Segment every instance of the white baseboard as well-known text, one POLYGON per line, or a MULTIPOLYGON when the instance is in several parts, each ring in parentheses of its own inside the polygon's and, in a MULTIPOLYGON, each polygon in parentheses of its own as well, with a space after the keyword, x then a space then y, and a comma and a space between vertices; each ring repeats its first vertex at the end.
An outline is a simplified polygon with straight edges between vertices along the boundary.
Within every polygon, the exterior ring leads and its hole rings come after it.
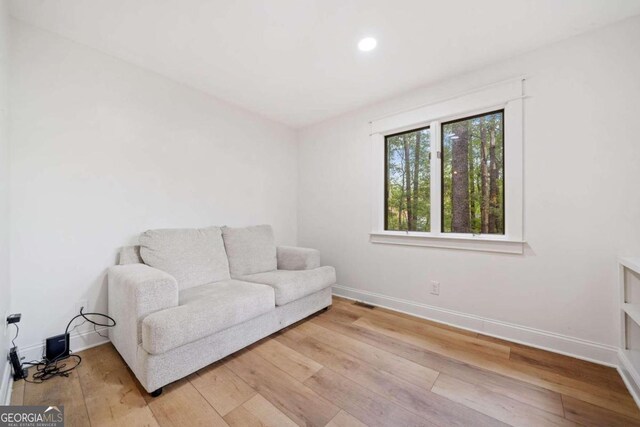
POLYGON ((627 388, 638 406, 640 407, 640 375, 627 355, 628 351, 620 349, 618 353, 618 370, 627 388))
POLYGON ((5 406, 10 404, 12 388, 13 381, 12 380, 12 376, 11 365, 6 359, 4 362, 4 367, 2 370, 2 381, 0 384, 0 404, 5 406))
MULTIPOLYGON (((70 335, 70 350, 74 353, 84 350, 109 342, 109 339, 101 336, 97 333, 98 331, 103 335, 107 335, 106 328, 97 328, 97 331, 93 331, 93 330, 70 335)), ((18 349, 24 363, 25 362, 43 359, 45 344, 43 343, 33 345, 18 349)))
POLYGON ((393 297, 339 285, 334 285, 333 294, 337 296, 360 301, 456 327, 557 353, 600 364, 617 368, 619 364, 618 359, 618 348, 590 341, 492 319, 464 313, 393 297))

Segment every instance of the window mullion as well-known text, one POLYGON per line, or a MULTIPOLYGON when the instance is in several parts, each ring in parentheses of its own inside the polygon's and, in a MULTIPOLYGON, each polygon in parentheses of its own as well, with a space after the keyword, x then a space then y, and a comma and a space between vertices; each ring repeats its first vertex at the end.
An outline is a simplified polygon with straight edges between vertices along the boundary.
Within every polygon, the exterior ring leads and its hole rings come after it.
POLYGON ((431 206, 430 210, 431 224, 431 233, 437 235, 441 234, 441 196, 441 162, 437 153, 441 152, 441 130, 439 121, 430 122, 430 128, 432 137, 431 152, 431 174, 430 178, 431 186, 431 206))

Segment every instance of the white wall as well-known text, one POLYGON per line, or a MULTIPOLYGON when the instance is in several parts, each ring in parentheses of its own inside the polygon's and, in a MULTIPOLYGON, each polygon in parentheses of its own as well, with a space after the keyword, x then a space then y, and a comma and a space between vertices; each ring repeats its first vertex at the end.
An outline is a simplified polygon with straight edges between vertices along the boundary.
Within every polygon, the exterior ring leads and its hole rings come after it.
POLYGON ((8 25, 9 21, 8 4, 5 0, 0 0, 0 315, 2 319, 0 337, 0 387, 0 404, 4 404, 3 400, 6 387, 3 376, 8 368, 6 355, 10 345, 10 338, 14 332, 14 328, 5 329, 5 317, 9 310, 11 297, 9 267, 9 138, 9 121, 8 111, 9 105, 7 91, 8 59, 8 39, 9 33, 8 25))
POLYGON ((340 285, 367 292, 371 292, 416 303, 416 312, 434 313, 417 306, 428 305, 608 345, 617 345, 615 304, 616 257, 621 254, 640 256, 640 199, 638 192, 640 161, 638 118, 640 111, 640 18, 636 17, 593 33, 574 38, 525 55, 308 128, 300 132, 298 234, 300 245, 320 248, 324 263, 336 265, 340 285), (438 100, 487 84, 523 74, 529 75, 526 85, 525 120, 525 216, 526 254, 520 256, 372 244, 368 241, 371 224, 371 154, 368 121, 384 115, 438 100), (441 281, 440 297, 428 294, 429 280, 441 281))
POLYGON ((40 344, 43 338, 63 332, 78 300, 88 299, 90 309, 106 312, 107 288, 104 270, 115 262, 118 247, 136 243, 139 233, 149 228, 272 223, 279 243, 296 244, 297 168, 296 134, 292 130, 231 106, 165 78, 39 29, 13 21, 11 92, 12 109, 11 170, 11 254, 13 309, 23 313, 20 347, 40 344))

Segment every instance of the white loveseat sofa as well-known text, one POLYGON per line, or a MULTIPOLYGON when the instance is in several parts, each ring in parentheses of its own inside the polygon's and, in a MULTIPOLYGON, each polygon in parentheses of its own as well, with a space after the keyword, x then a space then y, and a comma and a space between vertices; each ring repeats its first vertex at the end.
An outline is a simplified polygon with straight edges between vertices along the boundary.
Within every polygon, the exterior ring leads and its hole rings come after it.
POLYGON ((250 344, 331 305, 331 286, 335 284, 335 269, 328 266, 321 267, 318 250, 290 247, 276 247, 271 226, 262 225, 243 228, 213 227, 198 229, 176 229, 150 230, 140 236, 140 246, 122 248, 119 264, 108 269, 108 295, 109 313, 118 324, 109 331, 111 341, 146 390, 155 396, 160 395, 163 386, 188 375, 250 344))

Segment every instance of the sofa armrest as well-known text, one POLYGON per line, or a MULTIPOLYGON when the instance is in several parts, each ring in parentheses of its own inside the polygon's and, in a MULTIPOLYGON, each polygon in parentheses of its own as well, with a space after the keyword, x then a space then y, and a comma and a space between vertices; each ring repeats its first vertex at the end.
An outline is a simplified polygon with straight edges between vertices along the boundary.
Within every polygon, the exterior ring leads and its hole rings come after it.
POLYGON ((315 249, 297 247, 281 246, 277 246, 277 268, 280 270, 308 270, 320 267, 320 252, 315 249))
POLYGON ((109 313, 117 322, 115 327, 109 330, 110 338, 125 360, 131 366, 135 366, 137 349, 142 339, 142 320, 149 314, 178 305, 178 288, 176 279, 167 273, 143 264, 114 265, 108 269, 108 293, 109 313))

